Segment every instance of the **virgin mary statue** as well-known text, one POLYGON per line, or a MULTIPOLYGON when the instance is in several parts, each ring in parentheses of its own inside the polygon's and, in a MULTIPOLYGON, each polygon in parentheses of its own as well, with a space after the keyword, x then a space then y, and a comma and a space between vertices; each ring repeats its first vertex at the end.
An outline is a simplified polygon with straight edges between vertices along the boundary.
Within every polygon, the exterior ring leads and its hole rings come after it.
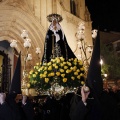
POLYGON ((61 26, 60 26, 59 22, 62 21, 62 17, 60 15, 56 14, 52 14, 46 17, 48 18, 48 19, 51 23, 48 29, 45 40, 44 48, 44 52, 42 60, 43 63, 45 63, 49 62, 52 58, 58 57, 62 57, 66 60, 65 61, 71 58, 75 58, 75 56, 68 44, 64 33, 62 30, 61 26))

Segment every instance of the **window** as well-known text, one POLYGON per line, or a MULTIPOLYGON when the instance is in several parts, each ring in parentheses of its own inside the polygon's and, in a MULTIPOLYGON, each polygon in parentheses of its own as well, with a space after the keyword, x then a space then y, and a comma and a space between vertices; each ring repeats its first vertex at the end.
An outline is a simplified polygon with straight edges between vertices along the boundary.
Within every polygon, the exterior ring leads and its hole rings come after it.
POLYGON ((70 9, 72 14, 76 15, 76 8, 75 1, 74 0, 70 0, 70 9))
POLYGON ((117 43, 116 51, 120 51, 120 42, 117 43))

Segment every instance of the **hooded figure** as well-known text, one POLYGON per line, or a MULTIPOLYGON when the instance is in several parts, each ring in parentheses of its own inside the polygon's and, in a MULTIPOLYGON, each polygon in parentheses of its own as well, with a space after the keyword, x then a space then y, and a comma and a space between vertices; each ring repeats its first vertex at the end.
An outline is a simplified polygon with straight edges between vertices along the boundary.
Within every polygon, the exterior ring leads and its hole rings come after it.
MULTIPOLYGON (((70 114, 71 120, 102 120, 102 113, 101 104, 99 100, 100 97, 102 93, 103 88, 102 87, 103 82, 102 84, 101 72, 100 59, 100 43, 99 34, 98 32, 97 38, 96 38, 93 50, 91 61, 90 60, 90 65, 88 71, 87 77, 86 84, 90 89, 90 94, 84 105, 81 99, 80 101, 80 96, 73 99, 73 103, 70 105, 72 106, 71 109, 71 116, 70 114)), ((86 93, 85 93, 83 94, 88 94, 86 93)))
POLYGON ((20 53, 18 58, 15 70, 11 84, 10 88, 9 93, 7 96, 6 100, 11 109, 12 109, 14 116, 13 120, 23 120, 22 117, 19 107, 16 102, 15 100, 17 96, 17 94, 21 94, 21 53, 20 53))
POLYGON ((86 83, 87 86, 90 87, 91 91, 94 95, 94 97, 100 97, 101 94, 103 90, 103 81, 101 76, 101 72, 100 57, 100 37, 99 32, 98 30, 97 37, 95 40, 93 51, 91 59, 90 64, 88 71, 86 83))
POLYGON ((13 94, 14 93, 19 94, 23 93, 21 91, 21 53, 20 53, 18 58, 15 70, 11 83, 10 90, 9 89, 9 94, 13 94))
POLYGON ((9 120, 7 119, 11 120, 15 120, 13 118, 13 113, 11 109, 7 103, 6 100, 6 94, 4 93, 0 93, 0 120, 9 120))

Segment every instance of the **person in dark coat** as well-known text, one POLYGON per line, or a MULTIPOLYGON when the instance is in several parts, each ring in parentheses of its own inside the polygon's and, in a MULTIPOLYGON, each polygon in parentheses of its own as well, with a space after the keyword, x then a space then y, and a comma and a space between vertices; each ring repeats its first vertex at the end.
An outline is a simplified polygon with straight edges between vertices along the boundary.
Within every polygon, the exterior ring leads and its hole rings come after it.
POLYGON ((58 57, 62 57, 66 60, 70 58, 76 58, 74 54, 68 44, 65 36, 58 21, 54 16, 51 24, 47 32, 45 40, 44 48, 44 52, 42 60, 44 64, 44 62, 48 62, 53 58, 58 57))
POLYGON ((58 100, 57 100, 52 96, 48 96, 44 102, 43 105, 43 109, 42 107, 43 111, 43 120, 59 120, 60 118, 60 112, 61 106, 58 100))
POLYGON ((35 117, 34 110, 32 104, 26 95, 23 95, 22 102, 22 106, 23 110, 26 120, 34 120, 34 115, 35 117))
POLYGON ((103 91, 103 81, 101 75, 101 65, 99 64, 100 60, 100 35, 98 30, 98 34, 94 44, 94 47, 90 63, 87 75, 86 84, 90 89, 90 95, 89 92, 85 92, 84 89, 85 86, 84 85, 81 89, 81 99, 76 101, 78 102, 77 103, 73 102, 71 106, 71 115, 70 113, 71 120, 118 120, 120 119, 117 111, 116 103, 113 97, 112 97, 108 94, 105 93, 105 91, 103 91), (92 98, 94 99, 91 99, 92 98))
POLYGON ((94 97, 94 98, 90 97, 90 95, 92 94, 84 92, 83 86, 81 89, 81 96, 77 96, 75 95, 73 99, 74 99, 74 101, 71 106, 70 116, 71 120, 119 120, 120 118, 119 112, 117 106, 117 104, 115 100, 107 91, 103 91, 100 96, 99 99, 94 97), (89 97, 88 95, 89 94, 89 97))
POLYGON ((9 94, 8 93, 6 100, 6 101, 12 110, 13 112, 13 118, 14 116, 13 120, 23 120, 22 116, 21 111, 19 108, 18 103, 17 105, 15 98, 16 100, 17 95, 18 94, 14 92, 9 94))
POLYGON ((13 113, 11 109, 5 100, 6 98, 6 94, 4 93, 0 93, 0 120, 13 120, 13 113))
POLYGON ((85 120, 85 118, 88 112, 88 108, 86 107, 88 103, 87 102, 88 94, 89 96, 90 92, 84 92, 84 88, 83 90, 84 85, 81 89, 81 96, 79 92, 79 96, 77 93, 77 95, 75 94, 71 100, 71 105, 70 112, 69 116, 70 114, 70 119, 73 120, 85 120))
POLYGON ((71 99, 74 94, 73 92, 69 92, 67 93, 63 96, 61 97, 60 102, 61 106, 60 115, 60 120, 70 120, 69 111, 70 113, 70 103, 71 99))

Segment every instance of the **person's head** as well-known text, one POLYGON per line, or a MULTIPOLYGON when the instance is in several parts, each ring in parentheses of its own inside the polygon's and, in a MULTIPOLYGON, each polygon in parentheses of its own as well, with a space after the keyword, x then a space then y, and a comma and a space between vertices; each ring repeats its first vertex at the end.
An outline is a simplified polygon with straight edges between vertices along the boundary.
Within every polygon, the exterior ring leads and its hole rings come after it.
POLYGON ((1 104, 5 102, 6 96, 6 94, 4 93, 0 93, 0 102, 1 104))
POLYGON ((52 21, 52 26, 54 30, 56 30, 58 26, 58 22, 56 18, 55 17, 52 21))
POLYGON ((57 22, 58 23, 57 19, 53 19, 52 23, 54 27, 55 25, 56 27, 57 22))
POLYGON ((112 87, 112 91, 115 92, 117 92, 118 88, 118 86, 117 85, 113 85, 112 87))
POLYGON ((15 100, 16 96, 17 98, 17 93, 14 91, 12 91, 9 95, 10 98, 15 100))

